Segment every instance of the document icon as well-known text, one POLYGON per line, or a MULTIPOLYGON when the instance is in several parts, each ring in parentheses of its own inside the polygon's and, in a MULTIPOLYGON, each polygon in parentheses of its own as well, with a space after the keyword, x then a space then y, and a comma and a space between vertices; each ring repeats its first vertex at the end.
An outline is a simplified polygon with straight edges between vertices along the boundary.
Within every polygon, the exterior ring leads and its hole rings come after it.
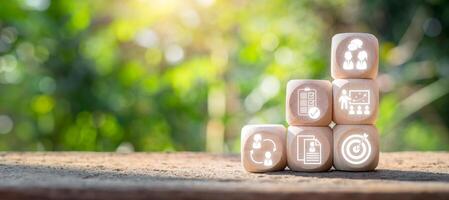
POLYGON ((297 160, 299 161, 303 161, 305 165, 321 164, 322 151, 321 144, 317 138, 313 135, 300 135, 298 136, 297 137, 297 160))

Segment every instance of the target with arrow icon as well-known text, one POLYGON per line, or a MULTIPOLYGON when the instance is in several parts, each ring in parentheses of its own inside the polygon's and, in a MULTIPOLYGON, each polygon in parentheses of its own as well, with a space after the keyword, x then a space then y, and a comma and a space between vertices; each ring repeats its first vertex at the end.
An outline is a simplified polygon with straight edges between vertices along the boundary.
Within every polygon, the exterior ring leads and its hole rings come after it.
POLYGON ((344 140, 341 147, 341 152, 344 159, 348 162, 352 164, 357 165, 365 163, 369 158, 371 154, 371 148, 372 150, 371 144, 368 139, 368 134, 364 133, 362 134, 357 134, 351 135, 344 140))

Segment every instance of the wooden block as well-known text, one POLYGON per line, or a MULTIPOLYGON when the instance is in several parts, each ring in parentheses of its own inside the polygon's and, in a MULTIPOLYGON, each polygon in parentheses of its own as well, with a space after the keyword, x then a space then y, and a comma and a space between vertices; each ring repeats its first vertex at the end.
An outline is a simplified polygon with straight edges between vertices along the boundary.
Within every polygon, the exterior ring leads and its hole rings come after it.
POLYGON ((290 80, 287 85, 286 102, 286 118, 289 125, 300 125, 321 126, 325 126, 329 125, 332 119, 332 84, 326 80, 290 80))
POLYGON ((378 87, 375 81, 368 79, 338 79, 333 81, 333 121, 337 124, 374 124, 377 118, 379 99, 379 92, 378 87))
POLYGON ((360 78, 369 79, 373 79, 377 76, 378 70, 378 49, 379 47, 377 38, 374 35, 365 33, 343 33, 337 34, 332 38, 331 63, 331 74, 334 79, 360 78))
POLYGON ((286 129, 283 125, 269 124, 264 124, 260 125, 247 125, 242 128, 241 137, 241 161, 244 169, 250 172, 264 172, 284 170, 286 166, 286 153, 285 149, 286 133, 286 129))
POLYGON ((377 167, 379 158, 379 138, 377 130, 373 125, 338 125, 333 128, 334 144, 333 157, 334 166, 337 170, 350 171, 369 171, 373 170, 377 167))
POLYGON ((332 130, 328 127, 293 126, 289 126, 288 128, 286 150, 287 148, 287 160, 288 166, 292 171, 313 172, 319 172, 328 171, 332 167, 333 159, 333 141, 332 130))

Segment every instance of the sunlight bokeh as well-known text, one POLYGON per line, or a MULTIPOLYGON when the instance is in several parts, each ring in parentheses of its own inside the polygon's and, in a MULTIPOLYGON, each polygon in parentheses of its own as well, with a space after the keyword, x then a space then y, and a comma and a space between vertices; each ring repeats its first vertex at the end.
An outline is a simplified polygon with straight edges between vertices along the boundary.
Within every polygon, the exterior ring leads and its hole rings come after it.
POLYGON ((87 1, 16 0, 3 2, 0 8, 0 142, 0 150, 41 151, 77 150, 82 151, 190 151, 239 152, 241 126, 248 123, 285 123, 285 86, 289 79, 330 79, 330 53, 331 37, 338 32, 368 32, 377 36, 380 42, 380 72, 377 80, 381 90, 380 114, 377 125, 381 134, 381 151, 414 150, 449 150, 449 62, 448 47, 449 3, 442 1, 413 2, 403 5, 399 2, 343 0, 297 1, 290 0, 276 1, 171 0, 87 1))

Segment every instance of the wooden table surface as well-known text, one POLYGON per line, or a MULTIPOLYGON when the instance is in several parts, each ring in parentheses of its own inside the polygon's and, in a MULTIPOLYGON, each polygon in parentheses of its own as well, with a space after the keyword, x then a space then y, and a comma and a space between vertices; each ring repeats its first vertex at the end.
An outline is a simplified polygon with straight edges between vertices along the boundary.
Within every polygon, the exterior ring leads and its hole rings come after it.
POLYGON ((0 154, 0 200, 19 199, 146 199, 152 198, 167 199, 328 199, 402 199, 449 199, 449 152, 415 152, 381 153, 378 169, 373 172, 347 172, 333 171, 322 173, 304 173, 287 171, 259 174, 245 172, 240 165, 239 155, 223 155, 203 153, 132 153, 128 154, 110 153, 64 152, 40 153, 27 153, 5 152, 0 154))

